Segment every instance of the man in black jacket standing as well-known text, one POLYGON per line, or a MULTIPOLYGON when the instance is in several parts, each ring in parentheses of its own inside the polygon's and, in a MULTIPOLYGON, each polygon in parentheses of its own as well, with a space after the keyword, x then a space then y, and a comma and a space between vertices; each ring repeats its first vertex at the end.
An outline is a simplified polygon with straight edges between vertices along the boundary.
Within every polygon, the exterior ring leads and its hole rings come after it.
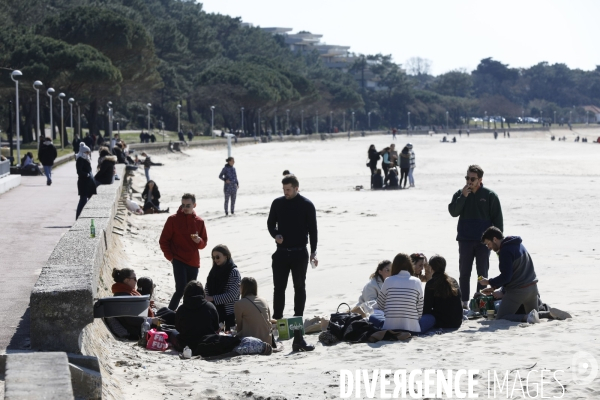
POLYGON ((305 281, 309 258, 315 266, 319 264, 316 257, 317 239, 317 230, 316 211, 312 202, 303 196, 299 194, 299 183, 295 175, 287 175, 282 180, 284 196, 275 199, 272 204, 267 222, 269 232, 277 244, 277 250, 272 256, 273 281, 274 285, 273 319, 282 319, 285 305, 285 293, 290 272, 291 272, 295 291, 294 302, 294 316, 303 316, 306 299, 305 281), (310 236, 310 258, 306 248, 309 234, 310 236))
POLYGON ((52 183, 51 175, 52 167, 57 156, 57 151, 50 137, 45 137, 41 146, 38 153, 38 158, 43 166, 44 172, 47 178, 47 184, 49 187, 52 183))

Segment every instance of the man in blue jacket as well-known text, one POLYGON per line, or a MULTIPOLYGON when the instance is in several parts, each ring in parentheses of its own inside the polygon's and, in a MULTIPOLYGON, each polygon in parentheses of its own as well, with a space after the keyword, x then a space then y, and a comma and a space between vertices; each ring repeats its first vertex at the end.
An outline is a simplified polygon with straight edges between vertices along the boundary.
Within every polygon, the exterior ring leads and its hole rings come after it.
MULTIPOLYGON (((466 185, 455 193, 448 207, 449 212, 452 217, 459 217, 456 239, 459 245, 459 269, 460 273, 459 282, 462 296, 463 308, 468 308, 468 302, 470 298, 470 283, 473 261, 476 260, 476 269, 479 276, 487 276, 489 268, 489 251, 481 242, 481 235, 488 227, 495 226, 503 231, 503 217, 499 198, 493 191, 483 186, 482 179, 484 173, 481 167, 477 165, 472 165, 467 168, 466 185)), ((481 290, 483 286, 477 284, 477 290, 481 290)))
POLYGON ((492 279, 484 278, 478 282, 484 286, 490 285, 492 289, 502 288, 504 293, 496 318, 519 322, 528 322, 532 323, 539 322, 538 309, 538 298, 539 294, 537 284, 538 282, 531 257, 522 243, 522 239, 517 236, 504 237, 501 230, 493 226, 486 229, 481 238, 481 242, 490 250, 492 250, 498 254, 500 275, 492 279), (522 304, 526 315, 516 313, 522 304))

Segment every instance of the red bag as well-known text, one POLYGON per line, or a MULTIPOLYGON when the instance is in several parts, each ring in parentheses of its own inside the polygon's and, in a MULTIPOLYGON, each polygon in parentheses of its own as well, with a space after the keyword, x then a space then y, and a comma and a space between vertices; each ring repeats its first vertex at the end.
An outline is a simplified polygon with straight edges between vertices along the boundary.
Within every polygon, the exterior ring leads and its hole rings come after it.
POLYGON ((158 331, 153 328, 147 334, 147 344, 146 349, 151 350, 164 351, 168 349, 169 344, 168 341, 168 337, 167 333, 158 331))

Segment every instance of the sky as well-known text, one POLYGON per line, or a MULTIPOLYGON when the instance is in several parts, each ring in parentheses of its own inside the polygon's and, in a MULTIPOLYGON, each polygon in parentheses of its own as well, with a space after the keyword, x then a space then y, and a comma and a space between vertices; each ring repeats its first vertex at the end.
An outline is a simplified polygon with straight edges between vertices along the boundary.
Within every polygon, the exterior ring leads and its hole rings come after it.
POLYGON ((481 59, 490 57, 512 67, 529 67, 543 61, 566 64, 571 68, 593 70, 600 62, 598 19, 600 15, 600 0, 504 0, 500 1, 470 0, 309 0, 296 1, 282 0, 201 0, 205 11, 238 17, 256 26, 293 28, 292 34, 302 30, 323 35, 322 43, 349 46, 351 52, 367 54, 391 54, 396 63, 403 64, 411 57, 427 58, 432 62, 431 73, 437 75, 456 69, 474 70, 481 59))

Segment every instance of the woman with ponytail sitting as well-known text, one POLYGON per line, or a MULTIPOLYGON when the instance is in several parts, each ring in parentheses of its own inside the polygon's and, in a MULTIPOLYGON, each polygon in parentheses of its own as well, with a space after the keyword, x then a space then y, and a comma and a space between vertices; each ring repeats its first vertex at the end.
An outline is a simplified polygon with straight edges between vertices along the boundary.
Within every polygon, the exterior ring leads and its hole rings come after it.
MULTIPOLYGON (((132 269, 126 268, 121 269, 113 268, 112 276, 115 282, 111 289, 114 296, 142 296, 136 289, 137 283, 137 278, 135 273, 132 269)), ((116 319, 127 331, 129 335, 129 339, 136 340, 140 338, 141 332, 141 327, 146 319, 151 326, 156 326, 160 325, 160 319, 155 317, 151 308, 149 306, 147 317, 133 316, 116 317, 116 319)))
POLYGON ((435 317, 435 327, 440 328, 456 329, 461 326, 463 319, 463 312, 461 300, 461 292, 458 284, 456 280, 450 277, 445 273, 446 265, 446 260, 439 255, 435 255, 429 259, 429 264, 433 272, 433 277, 426 283, 425 290, 423 312, 424 315, 428 314, 435 317))

